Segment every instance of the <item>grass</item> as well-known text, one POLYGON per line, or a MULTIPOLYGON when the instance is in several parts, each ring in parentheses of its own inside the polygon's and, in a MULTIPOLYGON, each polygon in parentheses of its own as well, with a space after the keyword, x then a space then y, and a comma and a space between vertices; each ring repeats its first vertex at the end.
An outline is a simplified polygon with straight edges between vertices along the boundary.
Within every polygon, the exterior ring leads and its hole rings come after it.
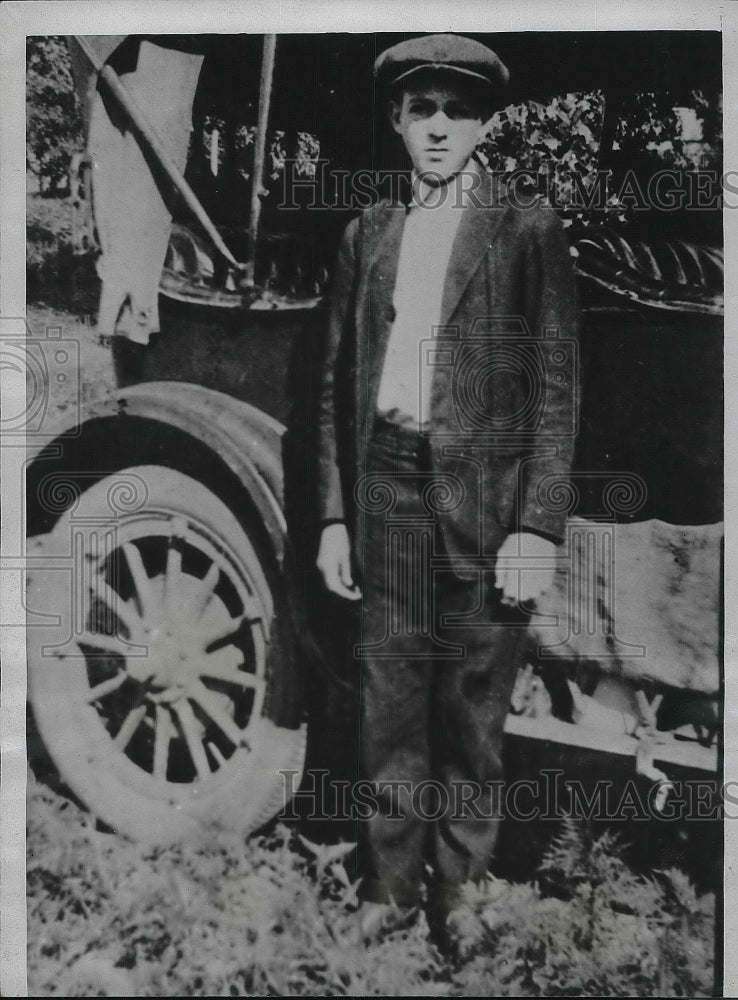
POLYGON ((387 940, 371 953, 358 945, 354 887, 347 882, 340 859, 319 863, 314 852, 283 825, 247 843, 223 830, 206 842, 142 854, 139 847, 98 831, 91 817, 42 786, 34 785, 29 800, 29 986, 33 994, 68 996, 131 995, 145 996, 220 995, 230 996, 424 995, 424 989, 443 970, 439 958, 419 927, 387 940))
POLYGON ((472 945, 462 962, 451 964, 443 958, 429 938, 424 918, 366 948, 359 940, 355 884, 350 883, 341 860, 349 845, 316 846, 283 824, 247 841, 224 830, 214 830, 205 842, 147 852, 113 834, 99 832, 93 817, 32 778, 29 789, 28 890, 29 987, 31 995, 46 996, 701 996, 711 995, 714 898, 697 895, 684 874, 674 870, 649 880, 632 874, 620 858, 618 845, 608 833, 593 840, 581 826, 568 823, 544 859, 545 893, 540 880, 518 884, 490 877, 490 899, 478 908, 472 945))

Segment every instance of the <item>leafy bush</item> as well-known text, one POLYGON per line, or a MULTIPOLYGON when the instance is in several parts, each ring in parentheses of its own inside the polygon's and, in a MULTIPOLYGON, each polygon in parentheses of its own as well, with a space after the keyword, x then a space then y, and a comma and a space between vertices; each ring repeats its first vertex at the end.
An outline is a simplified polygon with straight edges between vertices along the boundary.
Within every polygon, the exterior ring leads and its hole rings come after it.
POLYGON ((27 41, 27 71, 26 82, 27 104, 27 143, 26 148, 27 166, 39 179, 42 193, 52 193, 66 188, 71 155, 83 147, 83 120, 73 82, 69 52, 62 36, 28 36, 27 41))
POLYGON ((657 168, 684 169, 719 169, 722 156, 722 96, 718 94, 707 96, 701 91, 694 91, 689 105, 682 108, 674 108, 667 92, 646 92, 635 94, 625 114, 620 119, 615 139, 618 148, 622 153, 649 161, 657 168), (681 117, 685 112, 693 117, 701 139, 685 139, 681 117))
POLYGON ((533 101, 509 106, 493 115, 491 129, 481 148, 491 170, 508 177, 516 171, 529 171, 533 174, 551 174, 554 186, 552 193, 557 204, 570 203, 574 194, 574 176, 581 177, 585 191, 592 182, 596 171, 604 109, 604 99, 601 91, 583 94, 570 94, 555 97, 546 105, 533 101))
POLYGON ((73 209, 70 199, 52 198, 28 193, 26 200, 26 290, 28 303, 42 303, 79 315, 92 315, 96 312, 99 283, 94 266, 94 254, 91 250, 81 255, 75 252, 72 241, 73 209))
POLYGON ((499 897, 480 914, 487 930, 480 949, 464 972, 465 995, 476 995, 478 991, 506 996, 712 996, 713 926, 714 896, 698 897, 686 876, 677 869, 660 873, 659 881, 634 875, 622 861, 622 847, 609 832, 595 839, 587 825, 569 820, 547 853, 539 872, 548 890, 545 895, 538 886, 495 884, 499 897))
MULTIPOLYGON (((606 100, 601 91, 555 96, 548 104, 532 101, 506 107, 493 116, 489 133, 480 148, 491 170, 509 179, 518 171, 530 172, 530 181, 556 205, 580 207, 595 183, 606 100)), ((698 89, 684 108, 676 108, 669 92, 634 92, 617 124, 613 146, 622 161, 654 169, 720 169, 722 154, 721 94, 706 94, 698 89), (685 123, 690 117, 700 139, 685 138, 685 123)), ((614 212, 623 211, 610 185, 600 206, 614 212)))

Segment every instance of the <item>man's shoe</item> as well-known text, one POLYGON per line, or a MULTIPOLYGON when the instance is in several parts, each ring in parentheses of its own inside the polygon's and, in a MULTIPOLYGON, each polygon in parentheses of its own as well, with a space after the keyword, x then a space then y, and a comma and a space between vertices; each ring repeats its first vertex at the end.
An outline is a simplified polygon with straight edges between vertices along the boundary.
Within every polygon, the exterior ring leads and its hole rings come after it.
POLYGON ((433 936, 440 950, 457 961, 466 959, 478 948, 487 935, 487 927, 483 919, 483 911, 498 898, 496 887, 497 880, 488 877, 479 881, 455 884, 439 883, 432 891, 429 904, 428 921, 433 936))
POLYGON ((443 927, 441 940, 443 948, 449 956, 459 961, 467 960, 479 947, 485 936, 485 926, 478 912, 467 906, 460 906, 447 912, 443 927))
POLYGON ((390 925, 395 908, 392 904, 365 901, 361 905, 358 912, 360 933, 363 940, 367 942, 380 938, 390 925))
POLYGON ((384 903, 368 901, 363 901, 358 911, 359 928, 362 941, 366 944, 377 941, 388 934, 406 928, 413 922, 419 911, 417 906, 409 907, 400 907, 394 903, 384 903))

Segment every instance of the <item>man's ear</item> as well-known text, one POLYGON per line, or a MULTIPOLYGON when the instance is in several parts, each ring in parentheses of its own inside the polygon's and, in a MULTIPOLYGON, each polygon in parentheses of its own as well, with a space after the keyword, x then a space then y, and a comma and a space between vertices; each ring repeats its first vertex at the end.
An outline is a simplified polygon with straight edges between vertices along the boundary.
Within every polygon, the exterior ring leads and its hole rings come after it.
POLYGON ((402 105, 394 99, 390 101, 389 113, 389 118, 393 128, 398 134, 401 133, 401 124, 400 124, 402 109, 402 105))
POLYGON ((478 142, 483 141, 488 134, 493 131, 494 125, 493 121, 494 113, 480 123, 478 135, 478 142))

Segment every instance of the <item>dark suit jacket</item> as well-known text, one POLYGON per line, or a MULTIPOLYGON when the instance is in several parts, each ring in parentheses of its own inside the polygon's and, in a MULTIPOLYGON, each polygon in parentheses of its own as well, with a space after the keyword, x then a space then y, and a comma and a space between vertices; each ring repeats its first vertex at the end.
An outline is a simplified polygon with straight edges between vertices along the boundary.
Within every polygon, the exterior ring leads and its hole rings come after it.
MULTIPOLYGON (((439 516, 448 552, 462 570, 465 557, 493 556, 508 532, 531 531, 560 542, 563 536, 568 494, 564 485, 571 465, 576 418, 576 289, 568 243, 556 213, 537 201, 526 208, 486 173, 461 221, 452 249, 444 287, 440 331, 436 331, 430 412, 433 471, 448 481, 457 495, 439 516)), ((367 445, 372 431, 381 374, 394 314, 392 301, 406 206, 382 201, 348 225, 341 244, 335 273, 320 404, 319 499, 321 520, 348 522, 361 566, 361 546, 354 491, 365 471, 367 445)))

